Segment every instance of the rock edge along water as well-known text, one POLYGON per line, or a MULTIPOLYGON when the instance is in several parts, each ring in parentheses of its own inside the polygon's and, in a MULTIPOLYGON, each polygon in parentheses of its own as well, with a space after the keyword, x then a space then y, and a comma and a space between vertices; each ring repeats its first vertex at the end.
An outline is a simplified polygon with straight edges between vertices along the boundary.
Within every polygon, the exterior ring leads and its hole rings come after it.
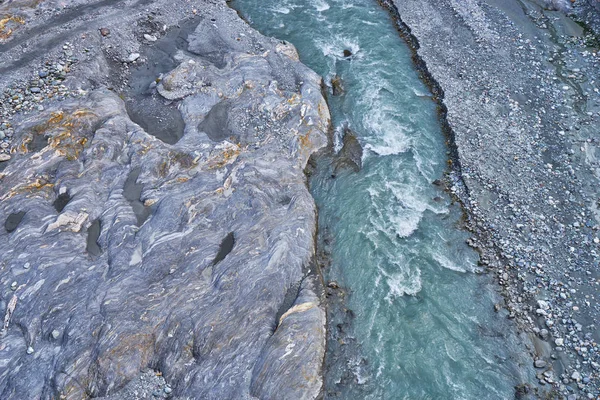
POLYGON ((496 308, 507 307, 509 317, 517 317, 525 330, 531 332, 540 382, 551 385, 567 396, 575 396, 572 391, 580 388, 582 395, 592 398, 598 394, 597 322, 598 248, 598 185, 597 160, 593 155, 600 138, 593 128, 598 122, 599 97, 594 85, 598 78, 598 49, 588 48, 576 24, 561 14, 527 1, 457 1, 440 2, 394 2, 403 20, 419 40, 418 54, 424 61, 433 78, 444 89, 448 123, 454 133, 462 174, 468 193, 462 193, 459 185, 452 188, 463 200, 472 218, 469 225, 476 237, 470 243, 482 252, 482 260, 499 277, 507 303, 496 308), (554 339, 550 347, 550 333, 554 339))
MULTIPOLYGON (((325 314, 320 298, 320 281, 307 268, 314 255, 316 210, 305 183, 304 168, 310 155, 325 145, 330 116, 320 90, 321 78, 300 63, 292 45, 258 35, 221 1, 196 2, 193 10, 181 2, 124 3, 100 8, 95 22, 73 21, 70 31, 82 40, 72 45, 80 60, 64 83, 73 95, 63 101, 45 101, 44 112, 15 113, 10 119, 14 130, 10 161, 0 176, 0 221, 19 211, 25 213, 13 232, 0 232, 0 305, 7 317, 0 341, 0 395, 3 399, 100 397, 116 393, 145 369, 159 371, 169 384, 169 395, 184 398, 278 398, 311 399, 318 396, 322 386, 321 369, 325 346, 325 314), (143 35, 161 37, 172 26, 195 14, 199 25, 187 39, 187 50, 175 53, 178 66, 160 78, 156 89, 164 101, 179 106, 185 125, 183 138, 171 145, 149 135, 129 118, 123 99, 106 87, 117 89, 120 81, 128 77, 127 69, 146 62, 140 49, 152 45, 143 35), (141 222, 123 189, 133 170, 142 205, 150 209, 150 216, 141 222), (227 109, 220 126, 228 131, 217 135, 201 130, 204 119, 217 104, 227 109), (34 153, 26 147, 32 135, 44 135, 48 144, 34 153), (231 235, 236 239, 216 261, 222 242, 231 235), (69 199, 59 213, 53 203, 67 192, 69 199), (281 310, 289 293, 298 294, 289 309, 281 310), (88 229, 98 220, 99 234, 89 240, 88 229), (98 250, 96 255, 86 252, 91 240, 98 250)), ((21 63, 19 44, 2 61, 13 68, 7 78, 26 80, 38 58, 21 63)), ((53 26, 43 36, 26 38, 27 49, 54 42, 53 35, 60 39, 62 26, 53 26)), ((32 19, 24 29, 33 29, 44 21, 32 19)), ((46 58, 57 54, 50 45, 46 58)))

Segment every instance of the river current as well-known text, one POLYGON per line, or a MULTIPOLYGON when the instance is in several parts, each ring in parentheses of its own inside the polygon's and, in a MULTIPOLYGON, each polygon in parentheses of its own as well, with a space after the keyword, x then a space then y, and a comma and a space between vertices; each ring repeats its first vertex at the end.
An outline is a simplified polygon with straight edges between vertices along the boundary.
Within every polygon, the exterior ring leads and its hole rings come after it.
POLYGON ((412 64, 410 50, 400 37, 390 16, 373 0, 236 0, 230 3, 252 26, 267 35, 291 42, 297 47, 302 61, 322 76, 327 85, 337 76, 345 90, 334 97, 330 86, 328 96, 335 136, 335 150, 339 150, 346 125, 355 135, 363 147, 362 168, 358 173, 350 169, 334 170, 333 158, 322 156, 310 178, 310 188, 319 209, 319 248, 327 253, 328 265, 323 271, 326 281, 335 281, 341 288, 329 310, 329 334, 325 370, 325 398, 349 399, 514 399, 515 386, 533 380, 534 372, 524 353, 524 348, 505 314, 494 312, 494 304, 501 301, 489 276, 477 273, 477 254, 465 244, 468 234, 460 228, 461 210, 434 181, 442 179, 447 167, 448 151, 431 95, 412 64))

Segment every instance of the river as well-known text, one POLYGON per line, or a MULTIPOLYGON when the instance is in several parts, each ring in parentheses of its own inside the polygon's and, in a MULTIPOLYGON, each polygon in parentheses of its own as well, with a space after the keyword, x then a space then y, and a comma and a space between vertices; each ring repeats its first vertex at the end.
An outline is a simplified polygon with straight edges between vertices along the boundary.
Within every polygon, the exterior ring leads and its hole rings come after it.
POLYGON ((297 47, 302 61, 322 76, 327 86, 337 76, 344 92, 335 96, 329 86, 328 98, 335 135, 335 149, 339 151, 346 126, 355 134, 363 148, 362 170, 335 168, 335 158, 327 155, 320 157, 310 178, 310 188, 319 209, 319 252, 329 260, 323 271, 326 281, 336 281, 340 289, 330 291, 328 350, 325 365, 325 398, 350 399, 514 399, 515 385, 534 380, 534 373, 512 324, 503 313, 494 313, 494 304, 501 301, 490 276, 478 273, 477 254, 464 243, 469 234, 460 227, 462 211, 435 181, 443 179, 447 166, 448 152, 432 96, 412 64, 410 50, 399 35, 390 16, 373 0, 235 0, 230 4, 255 28, 264 34, 291 42, 297 47))

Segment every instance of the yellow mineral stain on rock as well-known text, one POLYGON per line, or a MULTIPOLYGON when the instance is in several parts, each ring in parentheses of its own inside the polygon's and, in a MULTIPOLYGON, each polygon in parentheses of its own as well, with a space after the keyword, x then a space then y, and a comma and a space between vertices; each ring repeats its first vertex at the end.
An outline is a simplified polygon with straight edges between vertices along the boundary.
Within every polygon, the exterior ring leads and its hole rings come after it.
POLYGON ((4 16, 0 19, 0 39, 5 40, 9 38, 12 34, 14 32, 14 28, 19 25, 23 25, 25 22, 24 18, 17 16, 12 16, 8 15, 4 16))

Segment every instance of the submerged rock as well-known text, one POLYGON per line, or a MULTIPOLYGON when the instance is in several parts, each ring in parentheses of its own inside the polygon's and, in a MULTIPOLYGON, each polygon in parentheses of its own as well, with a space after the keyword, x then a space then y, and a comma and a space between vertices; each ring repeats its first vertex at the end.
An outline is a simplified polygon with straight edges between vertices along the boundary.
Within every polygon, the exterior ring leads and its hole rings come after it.
MULTIPOLYGON (((325 145, 330 116, 320 90, 321 78, 290 55, 296 53, 249 28, 224 2, 198 3, 202 15, 210 15, 186 38, 190 49, 156 87, 163 101, 176 103, 185 124, 184 136, 173 144, 157 139, 130 119, 123 99, 109 89, 102 77, 128 78, 120 61, 137 51, 135 13, 109 12, 112 8, 103 9, 101 15, 113 15, 99 22, 111 29, 110 47, 91 49, 69 79, 73 95, 60 101, 46 103, 44 112, 15 115, 12 156, 0 176, 0 221, 10 220, 0 234, 0 305, 8 317, 1 341, 0 399, 108 397, 112 399, 132 399, 141 392, 182 398, 233 399, 248 397, 310 399, 317 397, 322 387, 321 369, 325 348, 325 315, 316 280, 305 272, 315 252, 316 209, 305 183, 304 169, 311 154, 325 145), (218 119, 223 115, 212 110, 226 102, 228 111, 219 122, 226 124, 227 132, 215 132, 215 124, 201 124, 210 115, 218 119), (302 287, 292 307, 276 320, 290 287, 302 287), (31 127, 49 140, 43 148, 27 149, 31 127), (19 302, 10 310, 6 304, 14 296, 19 302)), ((155 1, 166 13, 160 17, 168 27, 180 22, 188 5, 155 1)), ((0 60, 0 69, 13 62, 18 52, 0 60)), ((81 32, 97 32, 98 26, 82 26, 81 32)), ((98 33, 84 37, 100 40, 98 33)), ((61 32, 49 28, 48 35, 61 32)))
POLYGON ((339 170, 345 168, 349 168, 356 172, 360 171, 362 164, 363 148, 353 132, 346 126, 344 129, 343 145, 342 148, 336 156, 334 163, 334 173, 338 173, 339 170))
POLYGON ((344 92, 344 88, 343 83, 340 77, 336 75, 333 79, 332 77, 331 83, 333 94, 334 96, 338 96, 343 94, 344 92))

